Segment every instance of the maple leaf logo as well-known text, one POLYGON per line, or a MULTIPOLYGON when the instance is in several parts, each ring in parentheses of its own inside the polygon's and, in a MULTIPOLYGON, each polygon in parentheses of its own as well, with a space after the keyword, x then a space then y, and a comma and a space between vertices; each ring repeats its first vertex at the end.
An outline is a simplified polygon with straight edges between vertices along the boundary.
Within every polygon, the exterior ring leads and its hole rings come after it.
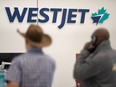
POLYGON ((99 24, 97 23, 102 23, 107 19, 108 19, 110 14, 106 12, 106 11, 103 6, 102 9, 99 9, 97 14, 96 12, 94 13, 92 13, 92 17, 91 17, 93 21, 93 23, 99 24))

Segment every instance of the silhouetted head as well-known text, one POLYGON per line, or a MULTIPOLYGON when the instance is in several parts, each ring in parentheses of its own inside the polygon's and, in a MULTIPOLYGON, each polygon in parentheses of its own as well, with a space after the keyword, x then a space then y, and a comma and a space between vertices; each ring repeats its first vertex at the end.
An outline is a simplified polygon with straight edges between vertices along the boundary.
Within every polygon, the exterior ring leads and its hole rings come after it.
POLYGON ((29 29, 25 32, 27 33, 23 33, 18 30, 17 31, 20 35, 24 37, 26 42, 26 47, 27 49, 31 47, 35 47, 42 48, 48 46, 52 43, 52 41, 51 37, 47 34, 44 33, 42 28, 38 25, 31 24, 28 28, 29 29))
POLYGON ((109 34, 108 30, 104 28, 98 28, 92 35, 92 39, 94 36, 95 42, 96 47, 98 45, 104 41, 107 40, 109 40, 110 35, 109 34))

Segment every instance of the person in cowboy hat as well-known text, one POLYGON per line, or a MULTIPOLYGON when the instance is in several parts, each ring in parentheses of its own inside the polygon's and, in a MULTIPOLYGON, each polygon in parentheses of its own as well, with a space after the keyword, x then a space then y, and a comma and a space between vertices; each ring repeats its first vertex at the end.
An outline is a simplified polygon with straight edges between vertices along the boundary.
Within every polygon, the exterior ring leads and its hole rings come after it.
POLYGON ((43 47, 49 46, 52 42, 52 40, 50 36, 44 33, 41 27, 37 25, 31 24, 28 29, 26 33, 23 33, 18 30, 18 33, 25 38, 25 41, 27 52, 18 56, 19 57, 14 58, 10 67, 7 73, 6 74, 6 79, 7 83, 6 87, 52 87, 52 82, 55 69, 55 62, 50 56, 45 54, 42 50, 43 47))

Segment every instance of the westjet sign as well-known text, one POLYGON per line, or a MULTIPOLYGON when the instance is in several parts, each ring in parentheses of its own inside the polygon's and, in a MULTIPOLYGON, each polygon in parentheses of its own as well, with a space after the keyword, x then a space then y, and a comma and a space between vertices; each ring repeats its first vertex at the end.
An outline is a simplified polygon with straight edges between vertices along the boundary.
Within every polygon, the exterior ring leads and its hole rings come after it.
MULTIPOLYGON (((72 24, 76 23, 76 22, 78 19, 80 23, 84 23, 85 22, 86 14, 91 10, 89 9, 74 9, 58 8, 40 8, 42 9, 36 8, 30 8, 24 7, 22 11, 20 13, 20 11, 18 7, 14 7, 13 12, 10 11, 13 10, 9 7, 5 7, 6 12, 9 20, 9 22, 14 22, 14 21, 17 17, 18 22, 23 22, 24 19, 27 12, 28 16, 26 17, 27 19, 27 23, 33 23, 37 22, 41 23, 45 23, 49 22, 50 18, 52 21, 52 23, 57 23, 57 22, 59 18, 59 16, 57 15, 61 14, 61 21, 59 25, 58 26, 59 29, 63 28, 63 26, 67 23, 72 24), (77 17, 77 13, 80 13, 81 15, 80 17, 76 18, 77 17), (52 17, 47 13, 49 12, 53 14, 53 16, 52 17), (42 18, 39 18, 38 15, 39 14, 42 18)), ((94 14, 92 14, 93 23, 98 23, 99 19, 100 21, 101 16, 98 17, 94 14), (96 17, 93 17, 94 16, 96 17)), ((104 8, 101 9, 104 10, 104 8)), ((109 17, 109 14, 108 15, 109 17)))

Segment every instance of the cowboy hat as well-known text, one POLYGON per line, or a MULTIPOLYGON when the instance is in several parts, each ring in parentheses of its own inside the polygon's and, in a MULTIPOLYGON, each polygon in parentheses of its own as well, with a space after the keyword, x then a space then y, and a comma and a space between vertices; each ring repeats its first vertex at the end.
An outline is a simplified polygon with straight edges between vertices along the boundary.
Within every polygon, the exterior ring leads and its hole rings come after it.
POLYGON ((28 28, 27 32, 25 33, 23 33, 18 30, 16 31, 25 38, 28 39, 29 43, 33 46, 38 47, 42 48, 40 47, 45 47, 50 45, 52 41, 51 37, 48 35, 43 33, 42 28, 41 27, 37 25, 31 24, 28 28))

